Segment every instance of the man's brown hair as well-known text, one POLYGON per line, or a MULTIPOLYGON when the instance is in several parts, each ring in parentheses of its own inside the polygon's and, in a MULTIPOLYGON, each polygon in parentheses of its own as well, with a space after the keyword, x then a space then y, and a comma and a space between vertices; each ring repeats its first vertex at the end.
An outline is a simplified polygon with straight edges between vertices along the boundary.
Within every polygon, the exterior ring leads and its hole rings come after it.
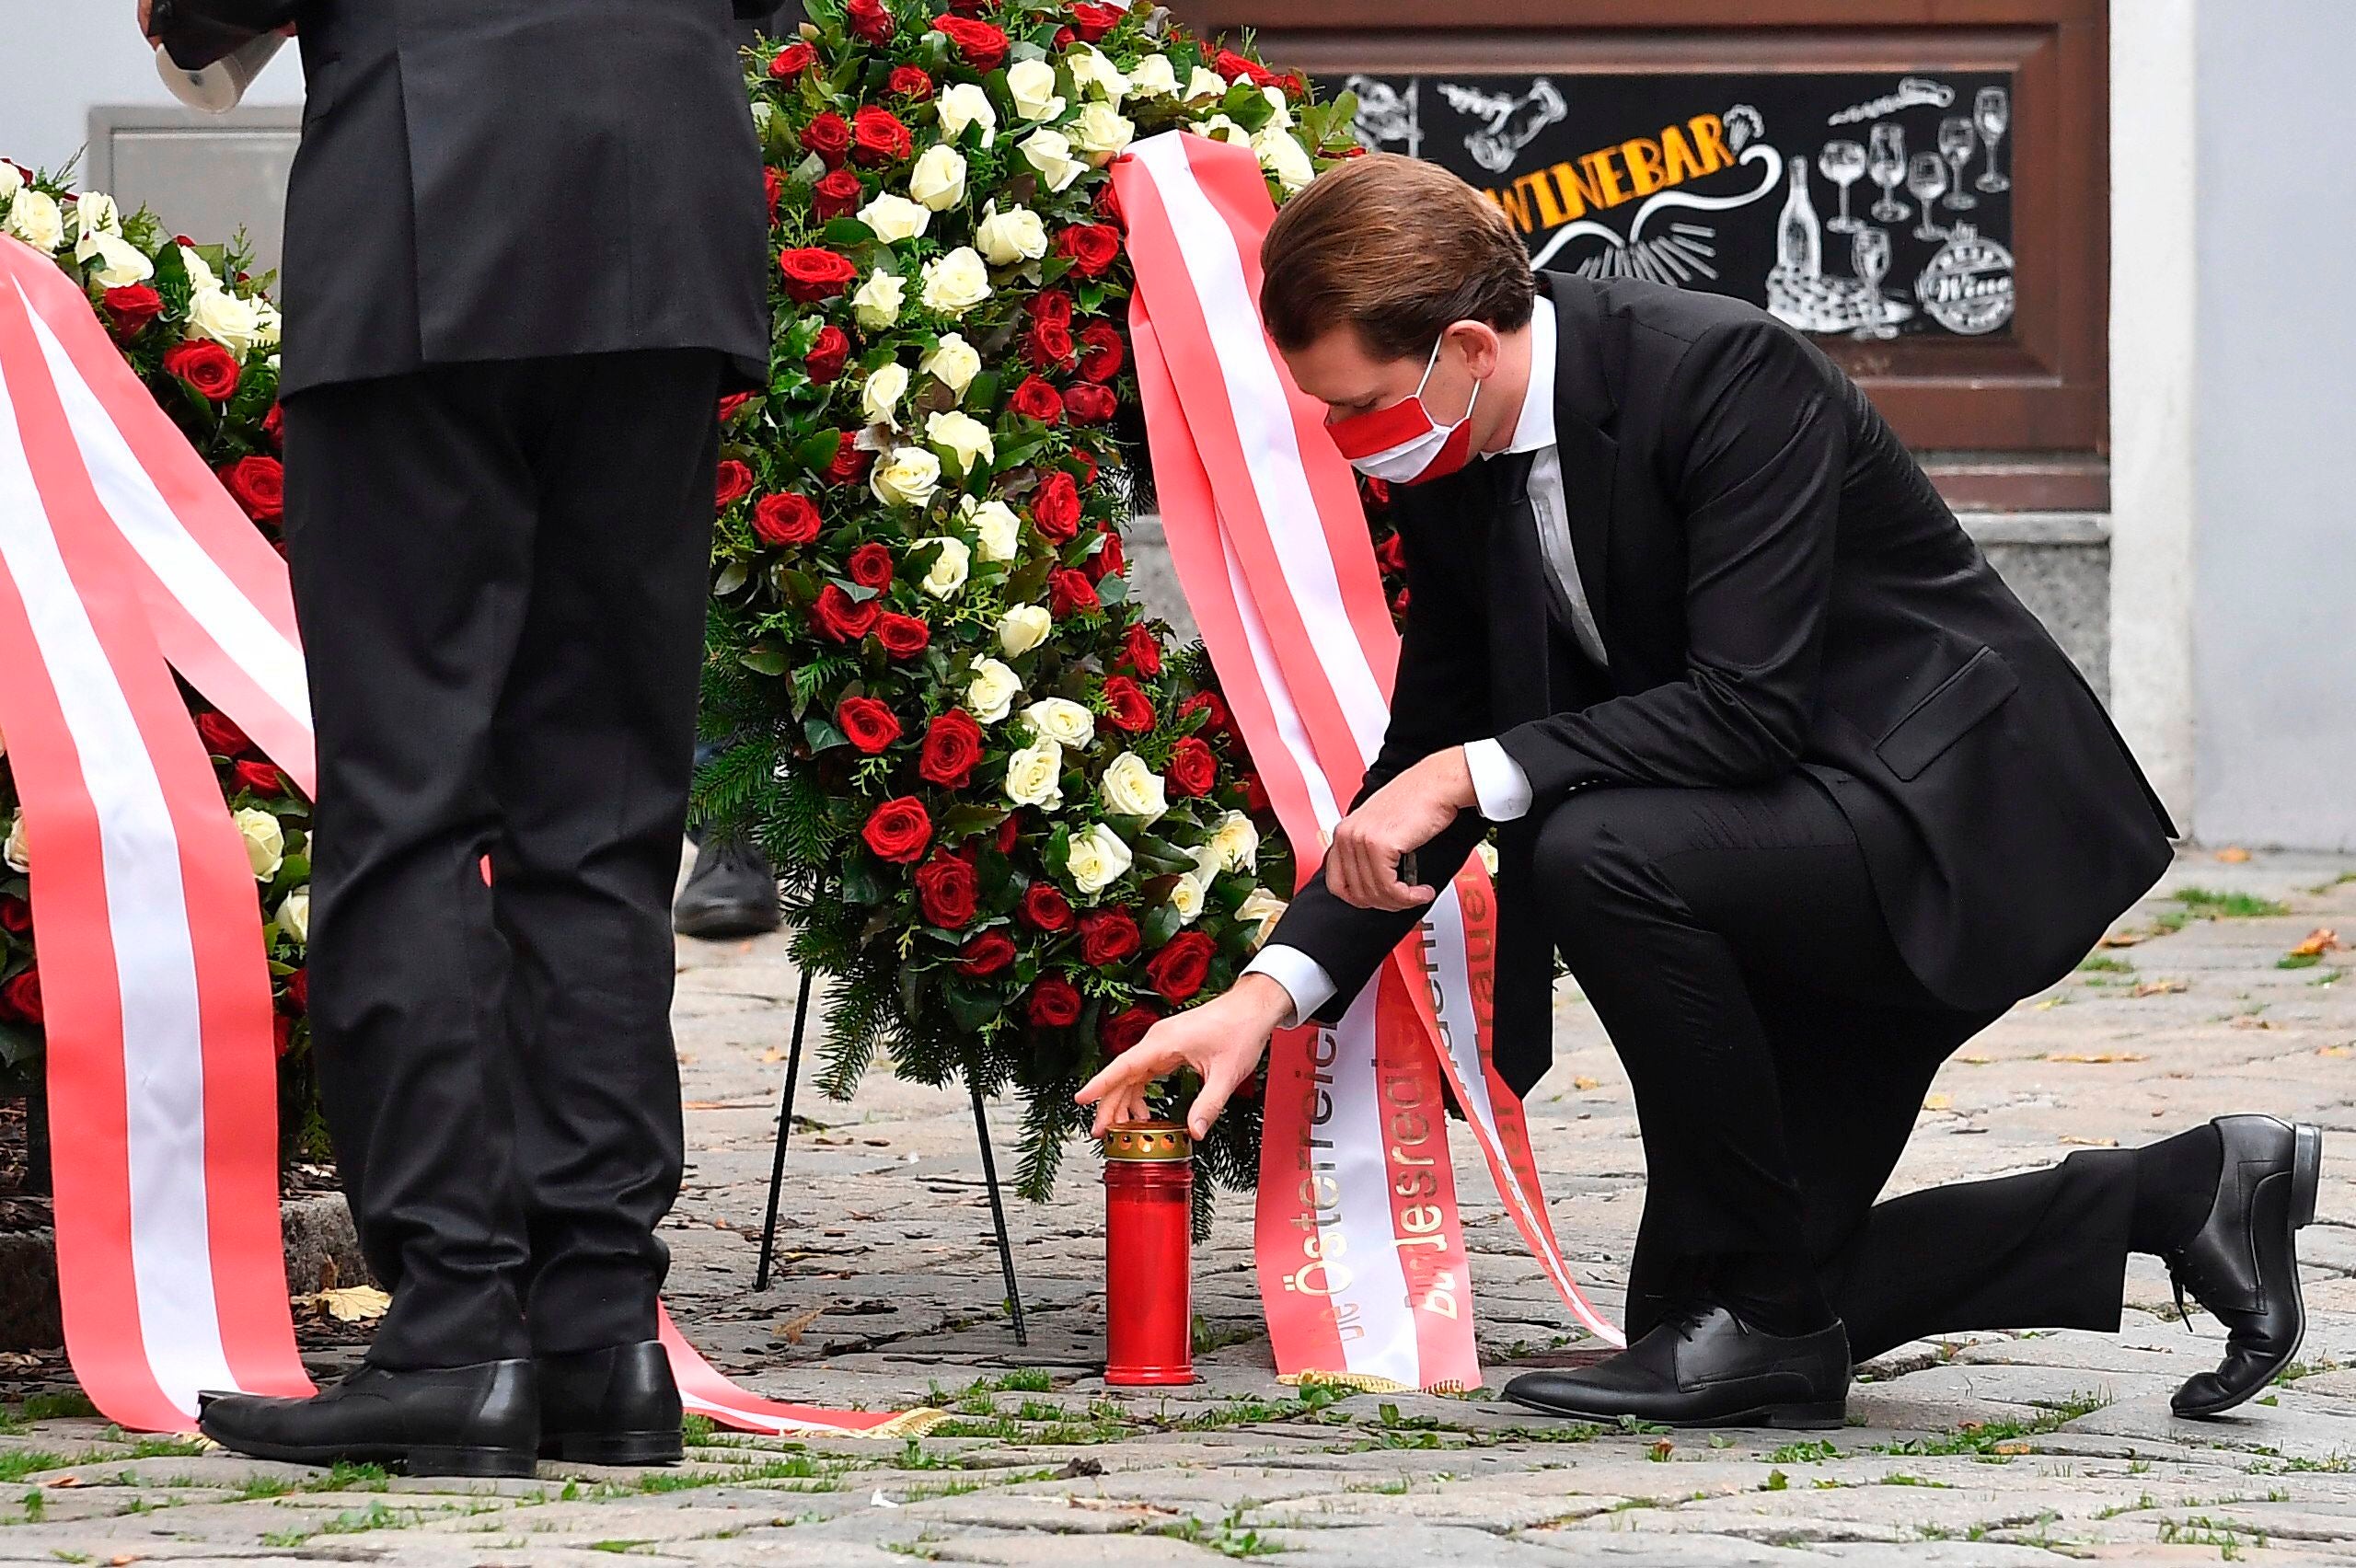
POLYGON ((1337 325, 1354 326, 1369 352, 1388 359, 1423 358, 1446 325, 1458 320, 1480 320, 1504 333, 1523 327, 1531 315, 1534 282, 1526 249, 1503 213, 1459 179, 1437 165, 1379 152, 1353 159, 1315 179, 1283 206, 1263 243, 1262 311, 1268 331, 1281 349, 1301 349, 1337 325))

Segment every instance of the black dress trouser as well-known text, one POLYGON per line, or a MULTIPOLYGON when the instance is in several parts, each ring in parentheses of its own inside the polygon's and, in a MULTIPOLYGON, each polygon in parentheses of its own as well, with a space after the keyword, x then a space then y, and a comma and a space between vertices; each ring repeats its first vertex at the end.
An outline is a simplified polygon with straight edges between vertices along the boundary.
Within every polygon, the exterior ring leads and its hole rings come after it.
POLYGON ((707 590, 722 359, 708 351, 653 351, 450 366, 303 391, 286 403, 287 541, 317 727, 319 785, 314 817, 309 1007, 327 1114, 366 1258, 393 1297, 370 1359, 398 1369, 570 1352, 652 1338, 667 1251, 653 1232, 676 1195, 684 1144, 669 1012, 675 963, 667 907, 681 853, 707 590))
POLYGON ((1963 1011, 1938 1003, 1911 974, 1888 933, 1852 826, 1818 783, 1799 772, 1755 790, 1597 789, 1574 793, 1540 825, 1533 878, 1559 949, 1611 1037, 1634 1087, 1647 1168, 1646 1204, 1631 1269, 1627 1329, 1633 1340, 1679 1303, 1703 1293, 1785 1317, 1840 1316, 1858 1360, 1925 1334, 1983 1328, 2118 1328, 2135 1182, 2131 1150, 2081 1150, 2053 1168, 1878 1200, 1942 1061, 2004 1010, 1963 1011))

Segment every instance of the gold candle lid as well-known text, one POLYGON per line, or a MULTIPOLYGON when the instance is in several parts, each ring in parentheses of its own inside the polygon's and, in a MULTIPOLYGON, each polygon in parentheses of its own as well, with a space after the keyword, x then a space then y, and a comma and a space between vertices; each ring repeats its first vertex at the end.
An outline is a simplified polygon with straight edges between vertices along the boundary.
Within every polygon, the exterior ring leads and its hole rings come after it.
POLYGON ((1118 1124, 1108 1130, 1103 1144, 1104 1157, 1109 1160, 1132 1161, 1175 1161, 1192 1159, 1191 1138, 1184 1124, 1172 1122, 1146 1122, 1118 1124))

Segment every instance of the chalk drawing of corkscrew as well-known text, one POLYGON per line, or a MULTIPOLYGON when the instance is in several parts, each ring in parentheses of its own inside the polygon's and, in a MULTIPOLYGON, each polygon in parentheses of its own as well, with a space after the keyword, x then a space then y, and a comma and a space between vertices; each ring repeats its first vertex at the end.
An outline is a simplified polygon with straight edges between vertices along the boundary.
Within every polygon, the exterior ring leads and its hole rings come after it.
POLYGON ((1477 164, 1493 174, 1507 171, 1521 150, 1550 126, 1566 118, 1567 106, 1561 93, 1547 77, 1535 77, 1528 90, 1514 98, 1453 83, 1437 84, 1443 99, 1461 115, 1484 121, 1481 128, 1465 135, 1464 146, 1477 164))

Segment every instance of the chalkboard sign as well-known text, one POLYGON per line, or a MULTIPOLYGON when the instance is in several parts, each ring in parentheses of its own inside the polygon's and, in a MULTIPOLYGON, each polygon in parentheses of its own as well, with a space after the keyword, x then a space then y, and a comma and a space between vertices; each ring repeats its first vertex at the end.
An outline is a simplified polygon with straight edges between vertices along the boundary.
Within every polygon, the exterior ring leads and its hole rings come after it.
POLYGON ((1320 86, 1358 96, 1357 134, 1365 145, 1437 161, 1484 191, 1527 237, 1537 264, 1595 277, 1639 277, 1745 297, 1804 331, 1880 340, 1922 333, 1980 336, 2004 332, 2015 313, 2009 144, 2014 82, 2010 74, 1911 75, 1845 72, 1807 74, 1349 75, 1320 86))

